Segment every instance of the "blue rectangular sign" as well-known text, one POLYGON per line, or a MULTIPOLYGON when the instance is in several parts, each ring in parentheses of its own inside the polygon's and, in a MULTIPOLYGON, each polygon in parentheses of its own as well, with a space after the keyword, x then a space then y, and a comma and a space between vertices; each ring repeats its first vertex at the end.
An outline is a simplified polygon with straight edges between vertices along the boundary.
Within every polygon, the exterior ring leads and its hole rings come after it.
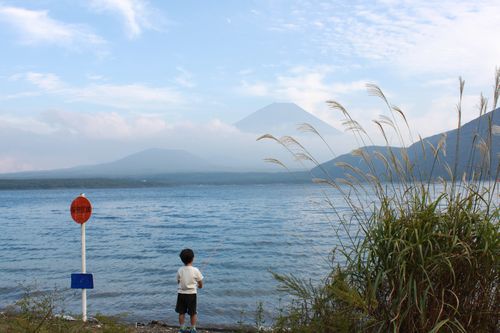
POLYGON ((71 288, 74 289, 92 289, 94 288, 93 279, 93 275, 90 273, 72 273, 71 276, 71 288))

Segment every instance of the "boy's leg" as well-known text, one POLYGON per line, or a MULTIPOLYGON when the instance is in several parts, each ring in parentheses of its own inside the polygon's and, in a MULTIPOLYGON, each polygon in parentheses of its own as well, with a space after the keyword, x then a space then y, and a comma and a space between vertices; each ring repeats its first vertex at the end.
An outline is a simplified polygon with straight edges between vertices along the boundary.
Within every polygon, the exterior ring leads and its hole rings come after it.
POLYGON ((182 328, 184 326, 185 322, 185 314, 179 314, 179 324, 182 328))
POLYGON ((186 302, 185 295, 181 294, 178 294, 177 302, 175 311, 179 314, 179 316, 180 332, 184 332, 186 330, 185 323, 185 314, 187 311, 187 306, 186 302))
POLYGON ((191 331, 192 332, 196 332, 197 312, 197 294, 193 294, 188 297, 190 297, 188 309, 188 314, 190 315, 191 331))
POLYGON ((197 318, 197 314, 192 314, 194 315, 190 315, 190 319, 191 327, 196 327, 197 318))

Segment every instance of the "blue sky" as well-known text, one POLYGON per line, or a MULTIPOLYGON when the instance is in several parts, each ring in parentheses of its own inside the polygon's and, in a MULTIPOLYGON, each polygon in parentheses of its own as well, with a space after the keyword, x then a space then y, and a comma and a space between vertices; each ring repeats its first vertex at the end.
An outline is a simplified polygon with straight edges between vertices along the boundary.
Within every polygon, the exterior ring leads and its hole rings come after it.
POLYGON ((500 45, 498 41, 500 3, 496 1, 367 1, 225 1, 65 0, 14 1, 2 0, 0 4, 0 129, 3 142, 0 146, 0 172, 61 167, 104 161, 147 147, 184 148, 200 154, 213 154, 199 142, 210 136, 213 150, 225 151, 228 137, 238 146, 248 138, 230 125, 248 114, 272 102, 291 101, 336 127, 341 129, 341 116, 327 108, 324 100, 335 99, 346 105, 358 119, 366 123, 384 112, 383 104, 366 94, 365 83, 379 83, 393 103, 402 107, 416 130, 424 136, 450 129, 454 126, 459 75, 466 79, 465 120, 475 118, 479 93, 491 94, 495 67, 500 65, 500 45), (74 154, 70 147, 80 147, 80 154, 74 154))

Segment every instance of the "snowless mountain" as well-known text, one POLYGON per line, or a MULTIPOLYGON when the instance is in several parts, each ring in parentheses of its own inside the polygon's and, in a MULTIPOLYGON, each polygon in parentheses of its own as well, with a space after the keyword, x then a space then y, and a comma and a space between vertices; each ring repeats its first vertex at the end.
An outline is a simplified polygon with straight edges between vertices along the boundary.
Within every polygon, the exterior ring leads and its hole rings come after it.
POLYGON ((148 174, 197 172, 202 171, 213 170, 213 167, 208 162, 197 156, 184 150, 172 149, 166 149, 152 148, 130 155, 118 160, 108 163, 91 166, 79 167, 80 171, 84 171, 93 174, 148 175, 148 174))
POLYGON ((391 156, 394 156, 400 165, 405 165, 405 156, 407 156, 416 178, 424 180, 440 178, 450 179, 449 170, 456 170, 456 174, 460 180, 464 174, 467 179, 474 174, 482 173, 485 178, 495 178, 500 167, 500 137, 497 132, 500 127, 500 107, 475 119, 463 125, 459 130, 455 129, 425 138, 420 142, 416 142, 407 148, 380 146, 368 146, 360 148, 373 161, 371 170, 359 153, 355 154, 349 153, 337 157, 312 170, 313 176, 321 178, 345 178, 347 173, 358 178, 359 174, 354 173, 341 165, 349 165, 357 169, 364 174, 370 173, 382 180, 390 180, 390 175, 397 180, 397 174, 392 166, 387 167, 383 161, 392 161, 391 156), (436 160, 433 150, 440 146, 440 151, 436 160), (457 156, 457 143, 459 143, 457 156))
POLYGON ((117 160, 111 162, 93 165, 81 166, 71 168, 46 171, 23 172, 3 175, 1 177, 6 179, 13 178, 41 178, 56 177, 61 178, 84 177, 126 177, 141 176, 171 173, 209 172, 215 169, 210 163, 195 155, 183 150, 154 148, 138 152, 117 160))

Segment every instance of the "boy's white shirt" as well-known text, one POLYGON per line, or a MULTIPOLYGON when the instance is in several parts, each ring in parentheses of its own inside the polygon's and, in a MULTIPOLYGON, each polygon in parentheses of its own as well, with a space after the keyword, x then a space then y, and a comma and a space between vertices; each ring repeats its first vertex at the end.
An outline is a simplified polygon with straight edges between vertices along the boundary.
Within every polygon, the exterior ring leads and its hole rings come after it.
POLYGON ((203 280, 203 276, 197 267, 189 266, 183 266, 178 269, 177 275, 178 287, 178 293, 185 294, 197 294, 197 288, 198 282, 203 280))

